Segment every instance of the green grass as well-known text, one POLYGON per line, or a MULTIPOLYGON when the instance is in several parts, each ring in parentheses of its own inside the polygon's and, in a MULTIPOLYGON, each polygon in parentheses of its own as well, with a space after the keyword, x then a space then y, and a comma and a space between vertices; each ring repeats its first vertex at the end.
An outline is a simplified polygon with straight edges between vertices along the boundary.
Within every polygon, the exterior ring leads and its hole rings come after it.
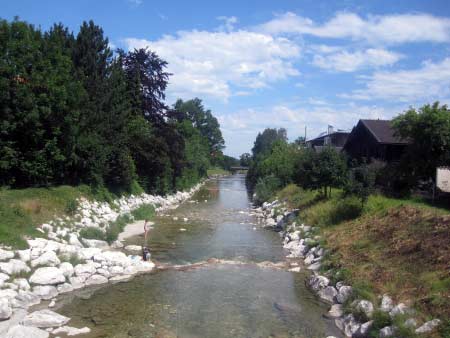
POLYGON ((24 236, 34 237, 42 234, 36 230, 36 226, 49 221, 57 217, 69 215, 76 209, 76 199, 82 196, 93 198, 93 192, 86 186, 73 187, 69 186, 59 186, 61 187, 48 188, 8 189, 0 189, 0 243, 11 246, 15 248, 25 248, 27 245, 24 236))
POLYGON ((125 214, 118 217, 115 222, 111 223, 106 231, 105 238, 106 241, 110 244, 117 240, 118 236, 123 230, 127 224, 129 224, 132 220, 129 214, 125 214))
POLYGON ((207 170, 207 176, 218 176, 229 175, 232 173, 228 171, 218 167, 214 167, 207 170))
POLYGON ((155 214, 155 209, 153 205, 147 204, 149 205, 143 205, 138 208, 134 210, 133 210, 131 214, 134 216, 135 220, 150 220, 155 214))
POLYGON ((105 240, 106 236, 105 237, 105 232, 95 227, 87 227, 80 230, 79 235, 83 238, 88 239, 105 240))

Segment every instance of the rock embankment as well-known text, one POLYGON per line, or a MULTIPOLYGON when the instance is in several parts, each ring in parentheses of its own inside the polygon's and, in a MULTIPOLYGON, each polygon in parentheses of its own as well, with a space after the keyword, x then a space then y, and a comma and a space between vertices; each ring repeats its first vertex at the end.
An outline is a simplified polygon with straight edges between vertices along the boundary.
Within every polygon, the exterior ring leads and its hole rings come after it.
MULTIPOLYGON (((420 326, 414 317, 414 310, 402 303, 396 304, 388 294, 380 295, 377 305, 368 300, 359 298, 354 292, 352 287, 339 280, 339 276, 334 275, 332 271, 322 271, 322 264, 326 251, 320 244, 321 237, 317 233, 318 228, 303 224, 296 224, 297 210, 289 210, 283 202, 276 201, 269 203, 264 203, 261 207, 253 209, 253 213, 258 217, 264 228, 272 229, 282 234, 284 247, 289 253, 287 258, 302 258, 305 267, 312 272, 307 282, 311 290, 322 300, 331 305, 327 317, 333 319, 336 326, 348 337, 367 337, 373 327, 375 311, 383 312, 394 322, 403 321, 402 326, 411 328, 417 334, 425 334, 434 330, 440 323, 440 319, 434 319, 424 323, 420 326)), ((378 329, 379 338, 394 337, 398 328, 393 324, 378 329)), ((289 271, 299 272, 302 267, 293 267, 289 271)))
POLYGON ((44 301, 49 301, 48 307, 54 307, 58 295, 85 287, 127 280, 138 274, 152 271, 156 265, 150 261, 143 261, 140 256, 126 254, 118 250, 124 246, 119 240, 110 245, 104 241, 80 238, 80 229, 87 227, 95 227, 104 231, 120 216, 126 214, 143 205, 153 205, 157 212, 175 208, 181 203, 191 197, 201 186, 197 185, 188 192, 180 192, 166 197, 147 195, 123 197, 108 204, 84 199, 80 201, 76 216, 56 219, 40 227, 43 234, 42 238, 28 239, 29 248, 24 250, 13 250, 7 247, 0 247, 0 336, 9 338, 26 337, 48 337, 49 333, 73 335, 89 332, 89 328, 74 328, 66 325, 70 319, 47 309, 33 312, 28 315, 27 309, 44 301))

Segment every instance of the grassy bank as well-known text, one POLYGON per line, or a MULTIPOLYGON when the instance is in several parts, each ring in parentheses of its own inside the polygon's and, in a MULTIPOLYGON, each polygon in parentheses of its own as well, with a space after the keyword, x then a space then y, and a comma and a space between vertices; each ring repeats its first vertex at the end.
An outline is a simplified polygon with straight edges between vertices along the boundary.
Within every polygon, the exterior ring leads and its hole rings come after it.
MULTIPOLYGON (((84 185, 75 187, 69 186, 63 186, 48 188, 4 189, 0 189, 0 243, 17 248, 25 248, 27 245, 25 239, 26 236, 33 237, 43 234, 36 230, 37 226, 59 217, 71 216, 77 210, 77 199, 83 197, 100 201, 110 201, 118 197, 106 189, 94 189, 84 185)), ((137 212, 147 212, 141 210, 137 212)))
POLYGON ((321 244, 330 250, 324 262, 323 269, 332 271, 336 278, 352 284, 360 297, 376 301, 377 295, 388 293, 398 302, 403 302, 417 310, 419 317, 426 319, 438 317, 448 323, 441 326, 440 337, 450 337, 449 321, 450 313, 450 210, 432 206, 419 199, 396 199, 378 195, 371 195, 364 207, 359 200, 344 198, 339 190, 332 191, 331 199, 323 199, 317 192, 300 190, 297 186, 290 185, 278 193, 277 197, 286 201, 291 207, 300 209, 299 222, 320 227, 318 233, 323 239, 321 244))

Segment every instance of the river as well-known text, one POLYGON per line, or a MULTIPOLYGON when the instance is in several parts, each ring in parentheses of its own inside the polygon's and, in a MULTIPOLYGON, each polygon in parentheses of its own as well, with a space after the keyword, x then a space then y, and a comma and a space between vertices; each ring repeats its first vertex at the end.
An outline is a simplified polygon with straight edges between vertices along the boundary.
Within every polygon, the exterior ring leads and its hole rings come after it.
MULTIPOLYGON (((266 267, 261 262, 284 262, 286 254, 283 250, 279 234, 262 228, 255 217, 249 214, 251 205, 245 186, 245 178, 242 174, 228 177, 208 181, 192 199, 166 215, 156 216, 154 228, 150 233, 149 244, 153 259, 157 264, 170 267, 145 275, 139 276, 128 282, 82 290, 60 297, 58 312, 72 318, 70 325, 78 327, 88 326, 93 330, 82 338, 175 337, 325 337, 332 334, 337 335, 335 326, 323 317, 328 308, 304 287, 307 274, 266 267), (211 258, 226 260, 222 263, 213 263, 181 270, 169 268, 174 265, 197 263, 211 258)), ((127 239, 127 244, 143 244, 143 236, 127 239)))

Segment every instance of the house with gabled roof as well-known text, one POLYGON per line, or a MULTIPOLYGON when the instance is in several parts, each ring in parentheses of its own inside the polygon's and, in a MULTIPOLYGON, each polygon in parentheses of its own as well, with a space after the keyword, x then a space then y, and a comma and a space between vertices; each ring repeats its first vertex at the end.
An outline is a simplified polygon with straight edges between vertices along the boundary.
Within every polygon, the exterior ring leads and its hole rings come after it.
POLYGON ((376 159, 381 161, 390 162, 399 161, 404 152, 409 144, 408 140, 402 139, 396 135, 391 125, 391 120, 365 120, 359 120, 358 124, 353 128, 344 145, 343 150, 349 157, 360 160, 363 159, 369 160, 376 159))

